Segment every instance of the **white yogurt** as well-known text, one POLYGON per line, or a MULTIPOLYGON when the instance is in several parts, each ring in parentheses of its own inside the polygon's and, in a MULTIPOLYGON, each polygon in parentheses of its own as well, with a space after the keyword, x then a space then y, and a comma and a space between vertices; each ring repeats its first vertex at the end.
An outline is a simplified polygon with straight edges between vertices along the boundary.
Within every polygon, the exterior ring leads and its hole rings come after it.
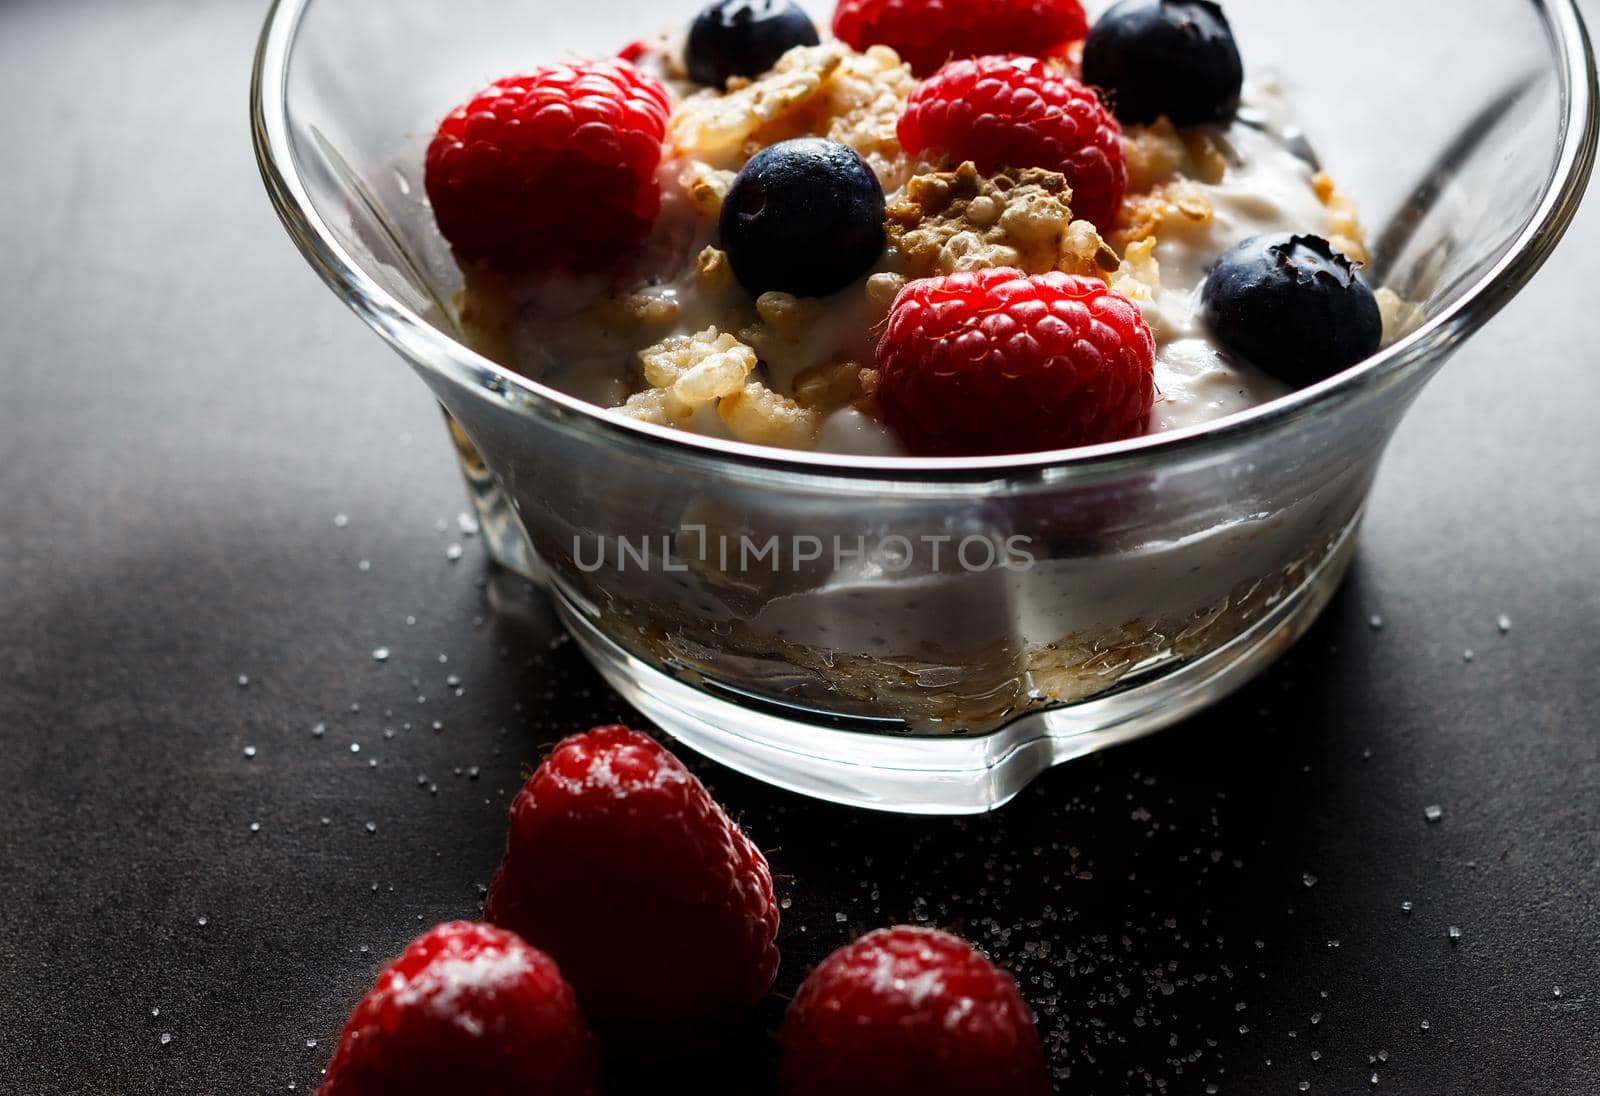
MULTIPOLYGON (((1160 288, 1140 306, 1157 342, 1156 401, 1149 428, 1153 432, 1181 429, 1232 415, 1287 394, 1288 387, 1257 369, 1228 357, 1213 341, 1201 314, 1200 293, 1207 271, 1218 256, 1238 242, 1263 233, 1328 233, 1328 213, 1315 192, 1312 167, 1274 136, 1240 122, 1213 135, 1229 162, 1221 183, 1191 183, 1209 201, 1214 215, 1202 224, 1174 217, 1162 226, 1154 254, 1160 268, 1160 288)), ((604 302, 618 287, 595 279, 567 280, 560 286, 523 287, 513 343, 516 369, 528 376, 603 407, 617 408, 644 386, 636 354, 646 346, 670 335, 691 335, 714 325, 730 331, 730 299, 701 291, 693 259, 711 241, 714 227, 691 209, 678 178, 685 165, 671 160, 662 169, 666 205, 640 266, 668 273, 646 293, 674 301, 678 310, 674 323, 640 332, 607 331, 573 319, 576 310, 604 302)), ((825 313, 798 341, 763 348, 759 379, 780 393, 793 394, 795 379, 810 368, 844 360, 871 364, 874 334, 861 282, 824 301, 825 313)), ((819 451, 893 457, 907 452, 886 426, 852 407, 827 415, 816 439, 819 451)), ((727 437, 723 421, 712 411, 693 416, 684 427, 710 436, 727 437)), ((1269 90, 1257 92, 1256 114, 1281 117, 1282 102, 1269 90)), ((624 292, 652 279, 644 273, 624 292)))

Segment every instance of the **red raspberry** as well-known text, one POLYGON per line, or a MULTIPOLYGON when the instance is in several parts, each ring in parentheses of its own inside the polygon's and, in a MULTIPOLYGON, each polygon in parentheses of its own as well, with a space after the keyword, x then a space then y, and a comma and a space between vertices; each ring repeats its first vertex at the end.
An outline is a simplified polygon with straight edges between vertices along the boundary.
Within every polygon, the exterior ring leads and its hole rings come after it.
POLYGON ((901 927, 877 930, 830 955, 803 984, 788 1011, 781 1031, 780 1090, 783 1096, 955 1096, 989 1093, 1007 1096, 1045 1096, 1049 1091, 1033 1015, 1010 977, 956 936, 928 928, 901 927))
POLYGON ((900 292, 875 355, 881 375, 877 393, 882 415, 912 450, 923 455, 992 455, 1048 451, 1120 440, 1144 433, 1153 404, 1154 340, 1136 305, 1095 278, 1058 273, 1030 277, 1010 268, 994 268, 910 283, 900 292))
POLYGON ((597 1046, 578 1009, 575 996, 553 961, 514 935, 488 925, 457 922, 439 926, 416 941, 378 977, 376 985, 351 1015, 320 1090, 321 1096, 433 1096, 448 1092, 470 1092, 478 1096, 515 1096, 535 1092, 559 1096, 598 1096, 601 1090, 597 1046))
POLYGON ((779 919, 770 870, 763 856, 682 763, 649 737, 622 727, 606 727, 567 740, 557 747, 514 800, 506 854, 488 895, 485 916, 551 953, 571 979, 588 1015, 602 1028, 653 1039, 715 1038, 717 1029, 760 1000, 770 987, 780 959, 775 945, 779 919))
POLYGON ((425 183, 441 231, 463 263, 484 263, 507 274, 556 269, 594 272, 612 266, 645 238, 661 206, 657 174, 670 104, 662 85, 621 59, 553 65, 497 82, 442 121, 427 153, 425 183))
POLYGON ((1085 38, 1089 23, 1079 0, 839 0, 833 22, 834 35, 858 51, 879 43, 894 48, 918 75, 927 75, 952 58, 1005 53, 1048 54, 1066 44, 1085 38))
POLYGON ((1042 168, 1064 174, 1073 191, 1073 213, 1108 232, 1116 222, 1128 183, 1120 126, 1094 91, 1056 67, 1030 57, 994 56, 953 62, 914 89, 897 129, 901 143, 913 155, 929 149, 947 150, 956 162, 971 160, 986 175, 1001 167, 1042 168))

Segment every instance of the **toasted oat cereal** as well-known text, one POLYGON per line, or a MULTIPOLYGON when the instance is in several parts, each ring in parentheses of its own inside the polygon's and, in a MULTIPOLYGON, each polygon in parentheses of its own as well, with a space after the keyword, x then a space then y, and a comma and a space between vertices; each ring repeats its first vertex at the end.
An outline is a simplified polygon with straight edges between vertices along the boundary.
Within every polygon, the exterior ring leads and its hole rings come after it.
POLYGON ((1161 287, 1160 265, 1154 254, 1156 239, 1151 237, 1130 245, 1124 253, 1122 264, 1111 280, 1111 288, 1135 301, 1151 301, 1161 287))
POLYGON ((1313 183, 1317 196, 1327 210, 1328 218, 1328 238, 1333 247, 1355 262, 1365 264, 1371 260, 1365 240, 1365 234, 1354 203, 1339 191, 1331 177, 1326 172, 1320 172, 1314 178, 1313 183))
POLYGON ((680 180, 696 211, 708 219, 714 219, 720 215, 722 205, 736 177, 736 173, 730 170, 718 169, 699 161, 691 161, 680 176, 680 180))
POLYGON ((726 252, 712 246, 707 246, 698 255, 696 261, 696 276, 698 287, 708 294, 718 294, 727 289, 732 283, 732 269, 726 252))
POLYGON ((1227 158, 1213 137, 1203 130, 1180 131, 1168 120, 1164 118, 1153 124, 1128 127, 1124 134, 1123 146, 1128 172, 1128 193, 1136 196, 1180 175, 1210 184, 1221 183, 1227 170, 1227 158))
POLYGON ((625 334, 653 327, 663 327, 677 320, 680 309, 679 304, 672 298, 656 294, 640 292, 610 299, 583 312, 580 319, 606 333, 625 334))
POLYGON ((756 310, 761 320, 769 329, 780 337, 792 342, 800 339, 823 314, 822 301, 808 298, 800 298, 788 293, 772 291, 762 294, 756 301, 756 310))
POLYGON ((672 117, 668 135, 670 144, 682 153, 714 164, 741 163, 748 157, 739 155, 746 143, 763 127, 815 98, 851 51, 841 43, 832 42, 812 47, 798 47, 785 54, 767 75, 724 94, 709 89, 684 100, 672 117))
POLYGON ((806 371, 796 378, 794 385, 795 400, 805 407, 825 415, 860 402, 867 393, 864 381, 864 375, 873 371, 864 369, 857 362, 845 360, 822 365, 806 371))
POLYGON ((725 180, 716 173, 738 167, 762 148, 786 139, 804 136, 824 137, 850 146, 863 156, 889 191, 900 187, 910 172, 910 160, 899 144, 896 125, 916 81, 892 49, 877 46, 859 54, 837 42, 791 50, 765 75, 752 81, 732 82, 727 93, 702 92, 687 99, 673 117, 669 137, 675 149, 696 162, 683 182, 699 209, 719 208, 732 174, 725 180))
POLYGON ((674 397, 691 406, 696 406, 738 391, 758 363, 755 352, 731 335, 722 333, 713 327, 692 336, 673 336, 641 352, 639 358, 643 366, 645 379, 653 388, 670 390, 674 397))
POLYGON ((1157 238, 1168 224, 1185 222, 1197 226, 1208 224, 1215 214, 1210 200, 1198 184, 1180 175, 1141 194, 1131 194, 1125 199, 1122 214, 1113 237, 1114 245, 1125 250, 1135 242, 1157 238))
POLYGON ((888 208, 887 230, 891 246, 898 251, 902 269, 911 277, 926 277, 1000 266, 1016 267, 1032 275, 1059 270, 1104 277, 1119 266, 1117 257, 1088 222, 1072 220, 1070 190, 1063 175, 1039 169, 1003 172, 983 177, 970 161, 953 171, 918 175, 909 181, 905 197, 888 208))
POLYGON ((824 83, 817 97, 765 125, 752 136, 755 144, 763 147, 794 136, 822 136, 854 148, 873 169, 888 192, 902 186, 910 175, 911 161, 899 143, 897 126, 916 80, 894 51, 884 46, 875 46, 860 54, 850 53, 824 83))
POLYGON ((657 425, 682 427, 693 414, 694 408, 680 400, 668 389, 649 389, 631 396, 618 410, 622 415, 657 425))
POLYGON ((740 390, 721 399, 717 406, 718 414, 734 438, 743 442, 794 449, 814 449, 821 422, 820 414, 758 383, 748 383, 740 390))

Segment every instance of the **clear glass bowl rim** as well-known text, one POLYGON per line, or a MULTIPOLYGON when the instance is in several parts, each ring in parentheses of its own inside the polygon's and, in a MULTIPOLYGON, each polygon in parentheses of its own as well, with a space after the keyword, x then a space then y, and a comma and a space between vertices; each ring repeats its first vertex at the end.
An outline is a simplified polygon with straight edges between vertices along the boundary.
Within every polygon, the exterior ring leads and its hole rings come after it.
POLYGON ((1244 442, 1312 415, 1329 415, 1424 368, 1488 321, 1522 289, 1548 258, 1573 220, 1593 170, 1600 127, 1595 105, 1600 98, 1593 49, 1575 0, 1529 0, 1542 17, 1561 85, 1559 150, 1534 215, 1507 253, 1451 305, 1406 337, 1351 370, 1272 402, 1211 423, 1105 445, 1015 456, 968 458, 871 457, 783 450, 726 441, 627 419, 506 370, 463 345, 403 304, 360 268, 330 230, 312 202, 294 154, 288 119, 288 73, 295 43, 312 0, 272 0, 258 45, 250 84, 252 135, 258 166, 277 213, 301 252, 338 296, 407 358, 461 385, 503 395, 515 391, 531 418, 583 420, 600 437, 669 461, 691 463, 726 473, 737 467, 759 472, 892 483, 899 491, 916 482, 936 484, 1079 479, 1120 474, 1244 442))

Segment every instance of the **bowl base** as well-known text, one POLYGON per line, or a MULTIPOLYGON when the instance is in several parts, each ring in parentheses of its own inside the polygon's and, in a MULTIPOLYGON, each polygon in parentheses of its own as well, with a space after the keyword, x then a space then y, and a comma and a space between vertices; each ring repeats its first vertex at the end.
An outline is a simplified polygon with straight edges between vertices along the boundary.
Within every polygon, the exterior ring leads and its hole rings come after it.
POLYGON ((981 736, 914 737, 884 731, 899 724, 845 720, 741 697, 704 678, 691 685, 635 657, 606 635, 555 584, 549 589, 564 626, 611 687, 652 722, 690 748, 741 773, 803 795, 859 808, 916 815, 976 815, 1002 807, 1048 768, 1163 729, 1225 698, 1271 664, 1309 629, 1335 594, 1353 558, 1361 516, 1358 512, 1321 565, 1302 584, 1249 629, 1223 647, 1145 681, 1081 703, 1029 713, 996 732, 981 736))

